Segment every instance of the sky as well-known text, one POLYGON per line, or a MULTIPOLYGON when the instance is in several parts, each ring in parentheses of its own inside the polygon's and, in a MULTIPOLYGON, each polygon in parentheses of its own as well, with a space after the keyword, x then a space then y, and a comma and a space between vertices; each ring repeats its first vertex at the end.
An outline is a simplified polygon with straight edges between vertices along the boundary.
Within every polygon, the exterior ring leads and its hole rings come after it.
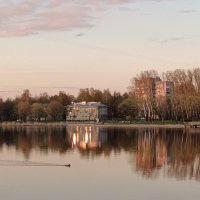
POLYGON ((4 98, 11 97, 21 94, 24 89, 30 89, 33 95, 45 92, 52 94, 62 91, 72 94, 77 95, 80 88, 94 88, 103 90, 108 88, 112 91, 126 92, 132 78, 142 71, 154 69, 161 73, 165 71, 177 69, 177 68, 188 69, 199 67, 200 61, 200 28, 199 24, 200 14, 200 0, 194 0, 86 0, 0 0, 0 97, 4 98))

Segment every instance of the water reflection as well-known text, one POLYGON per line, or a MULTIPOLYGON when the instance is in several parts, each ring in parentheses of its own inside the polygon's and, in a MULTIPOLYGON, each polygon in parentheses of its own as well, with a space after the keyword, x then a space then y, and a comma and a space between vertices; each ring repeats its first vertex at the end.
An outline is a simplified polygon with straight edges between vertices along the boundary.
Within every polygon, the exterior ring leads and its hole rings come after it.
POLYGON ((179 179, 190 179, 195 178, 196 180, 200 180, 200 164, 199 160, 200 156, 200 134, 194 134, 181 129, 180 130, 166 129, 146 129, 138 131, 137 143, 136 160, 136 170, 140 171, 144 176, 149 177, 157 177, 159 172, 162 168, 164 176, 175 177, 179 179))
POLYGON ((15 148, 17 152, 22 152, 26 160, 31 159, 31 151, 37 151, 46 155, 52 151, 61 154, 66 154, 67 151, 72 151, 77 150, 83 159, 93 159, 100 156, 111 157, 113 153, 120 156, 123 153, 127 153, 130 158, 129 162, 133 170, 145 177, 150 178, 155 178, 161 176, 174 177, 178 179, 191 179, 200 180, 200 134, 189 132, 183 129, 160 129, 156 128, 152 129, 144 128, 137 129, 101 128, 94 126, 71 126, 69 127, 0 127, 0 151, 3 151, 4 147, 11 148, 15 148))
POLYGON ((68 135, 66 131, 66 128, 60 127, 52 127, 54 128, 46 127, 13 127, 1 127, 0 130, 0 150, 2 150, 3 146, 4 145, 5 145, 9 148, 14 147, 18 153, 18 151, 22 152, 25 158, 28 159, 30 158, 31 151, 38 151, 42 153, 47 154, 53 151, 58 152, 62 154, 66 152, 66 150, 71 149, 71 146, 69 142, 68 135))

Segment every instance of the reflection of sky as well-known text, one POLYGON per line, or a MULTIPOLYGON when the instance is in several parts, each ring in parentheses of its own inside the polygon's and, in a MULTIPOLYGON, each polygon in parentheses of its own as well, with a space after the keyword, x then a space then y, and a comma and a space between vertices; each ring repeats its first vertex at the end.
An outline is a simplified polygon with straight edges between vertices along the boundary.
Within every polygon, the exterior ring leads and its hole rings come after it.
MULTIPOLYGON (((104 199, 108 200, 113 199, 127 199, 125 200, 139 199, 143 200, 150 199, 170 199, 175 200, 179 199, 183 200, 192 199, 196 200, 199 199, 199 186, 198 182, 177 181, 173 179, 163 179, 163 178, 148 180, 143 178, 136 173, 133 173, 127 161, 130 157, 124 151, 117 155, 112 154, 109 158, 104 158, 102 157, 94 160, 82 159, 77 151, 73 152, 69 152, 63 155, 56 153, 41 154, 38 152, 33 151, 31 154, 31 161, 55 163, 66 163, 70 162, 73 166, 71 168, 49 167, 0 167, 0 199, 4 199, 9 200, 13 199, 20 200, 33 200, 37 199, 41 200, 68 199, 95 199, 99 200, 104 199)), ((23 160, 23 156, 14 149, 3 148, 0 154, 0 159, 6 159, 23 160)))
MULTIPOLYGON (((9 200, 14 199, 18 200, 35 199, 47 200, 60 199, 104 199, 108 200, 113 199, 127 199, 125 200, 139 199, 143 200, 148 199, 170 199, 175 200, 179 199, 183 200, 192 199, 196 200, 199 199, 199 185, 198 181, 187 180, 183 181, 178 181, 175 179, 171 179, 163 176, 165 168, 160 169, 160 174, 157 178, 141 176, 141 172, 133 170, 136 161, 137 153, 121 150, 117 152, 112 151, 108 157, 104 155, 95 157, 82 157, 78 148, 59 153, 57 143, 53 144, 50 139, 56 140, 55 134, 55 130, 47 129, 49 134, 52 130, 53 137, 47 134, 43 139, 49 139, 52 149, 46 152, 33 146, 30 152, 29 162, 34 162, 49 163, 66 164, 71 163, 71 168, 59 167, 37 167, 31 166, 27 167, 11 166, 0 166, 0 199, 4 199, 9 200), (56 151, 52 151, 55 147, 56 151)), ((90 142, 90 129, 97 143, 101 140, 101 144, 105 145, 109 143, 113 145, 111 139, 112 137, 117 136, 124 140, 117 145, 124 144, 122 142, 132 134, 135 134, 130 130, 115 129, 115 132, 110 132, 111 138, 107 134, 108 129, 88 128, 83 127, 81 128, 73 127, 69 130, 75 131, 80 136, 79 141, 82 139, 86 142, 90 142), (107 135, 107 137, 98 137, 98 132, 103 135, 107 135), (84 137, 87 132, 89 137, 84 137)), ((9 136, 7 131, 7 142, 8 146, 4 143, 0 151, 0 160, 11 160, 24 161, 24 155, 15 145, 11 145, 13 140, 9 136)), ((141 130, 138 142, 143 144, 140 151, 144 151, 153 147, 154 141, 152 139, 150 144, 148 138, 152 138, 156 139, 154 132, 147 131, 148 135, 142 132, 146 130, 141 130)), ((61 146, 66 142, 61 139, 70 139, 70 145, 74 138, 66 138, 65 134, 66 129, 57 129, 57 141, 61 146)), ((39 142, 36 146, 43 145, 43 141, 37 140, 34 139, 35 142, 39 142)), ((39 139, 40 134, 46 134, 41 132, 35 136, 39 139)), ((38 131, 45 130, 38 127, 38 131)), ((31 134, 31 129, 28 129, 29 135, 31 134)), ((18 138, 15 142, 20 142, 20 138, 18 138)), ((158 148, 162 144, 157 142, 158 148)), ((26 143, 20 143, 26 147, 26 143)), ((1 131, 1 141, 3 141, 2 135, 1 131)), ((67 133, 70 137, 70 132, 67 133)), ((29 143, 34 145, 34 142, 29 143)), ((89 151, 87 149, 83 151, 89 151)))
MULTIPOLYGON (((200 137, 198 134, 192 134, 191 129, 166 129, 146 128, 134 129, 112 128, 101 128, 97 126, 84 125, 76 126, 72 125, 67 127, 63 126, 48 127, 50 126, 32 127, 6 127, 4 126, 0 128, 0 141, 1 151, 3 152, 7 150, 12 151, 16 151, 17 155, 23 156, 27 160, 32 161, 32 154, 37 153, 37 154, 46 155, 53 153, 58 153, 63 156, 67 153, 71 153, 75 152, 79 153, 82 159, 89 159, 106 158, 110 159, 113 155, 120 156, 124 153, 130 156, 127 161, 133 170, 134 174, 136 172, 147 178, 157 178, 160 176, 174 177, 181 180, 190 179, 194 179, 199 180, 199 163, 200 147, 199 149, 200 137)), ((59 163, 63 165, 68 163, 59 163)))

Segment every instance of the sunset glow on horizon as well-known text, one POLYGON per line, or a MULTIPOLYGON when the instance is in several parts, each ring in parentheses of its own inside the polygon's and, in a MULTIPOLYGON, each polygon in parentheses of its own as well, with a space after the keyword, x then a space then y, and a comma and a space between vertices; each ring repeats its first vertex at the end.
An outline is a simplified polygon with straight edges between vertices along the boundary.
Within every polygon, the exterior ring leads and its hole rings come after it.
POLYGON ((173 70, 178 68, 189 69, 199 67, 200 61, 199 53, 200 49, 200 29, 198 25, 200 14, 200 1, 196 0, 187 1, 185 0, 104 0, 100 1, 94 0, 0 0, 0 97, 4 98, 11 97, 21 94, 24 89, 29 88, 34 95, 46 92, 51 94, 60 91, 76 95, 80 88, 90 88, 105 89, 109 88, 112 91, 126 92, 127 88, 130 84, 130 79, 143 70, 154 69, 161 73, 169 70, 173 70))

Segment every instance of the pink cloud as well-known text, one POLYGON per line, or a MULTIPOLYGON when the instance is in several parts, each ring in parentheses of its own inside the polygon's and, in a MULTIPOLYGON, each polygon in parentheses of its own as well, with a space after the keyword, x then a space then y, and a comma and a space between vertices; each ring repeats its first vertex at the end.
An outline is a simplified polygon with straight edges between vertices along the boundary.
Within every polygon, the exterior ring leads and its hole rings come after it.
POLYGON ((79 27, 86 26, 88 25, 87 17, 88 19, 88 9, 83 9, 83 6, 76 5, 71 2, 73 1, 53 0, 45 0, 41 1, 37 0, 22 0, 15 3, 8 0, 7 3, 0 4, 0 37, 7 36, 18 36, 38 33, 42 31, 55 30, 69 30, 75 27, 79 27))
POLYGON ((27 35, 32 34, 38 33, 43 31, 56 30, 70 30, 76 28, 90 26, 90 20, 93 18, 90 15, 91 8, 94 7, 94 8, 111 4, 118 4, 123 3, 129 1, 127 0, 71 0, 15 0, 5 0, 0 2, 0 37, 17 36, 27 35))
POLYGON ((91 13, 95 10, 97 13, 98 8, 104 8, 108 5, 122 4, 129 2, 133 2, 136 0, 4 0, 0 2, 0 37, 19 36, 39 33, 43 31, 56 30, 71 30, 77 28, 91 26, 91 20, 93 17, 91 13))

